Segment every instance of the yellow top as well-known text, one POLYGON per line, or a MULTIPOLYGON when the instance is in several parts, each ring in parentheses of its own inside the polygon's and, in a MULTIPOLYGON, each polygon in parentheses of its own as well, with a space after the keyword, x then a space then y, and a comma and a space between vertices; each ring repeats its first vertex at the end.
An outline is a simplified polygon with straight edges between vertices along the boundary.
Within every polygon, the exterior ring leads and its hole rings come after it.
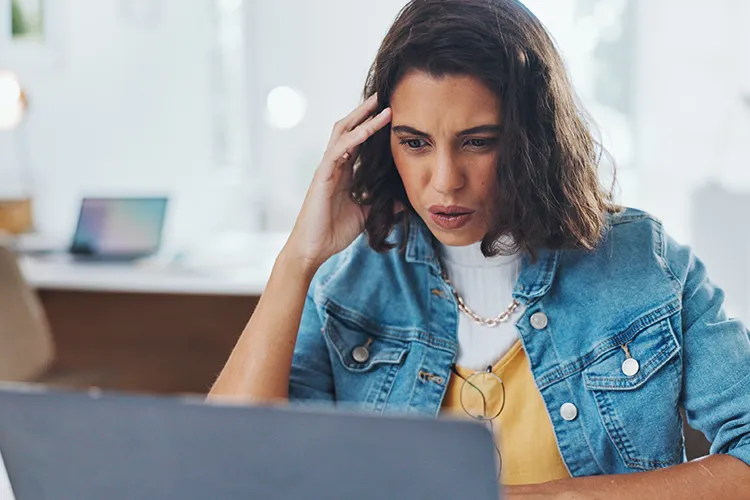
MULTIPOLYGON (((503 406, 503 392, 495 379, 488 384, 489 376, 475 376, 471 380, 479 390, 484 387, 485 411, 488 416, 497 414, 498 409, 502 407, 502 412, 491 421, 496 443, 502 458, 501 483, 505 485, 534 484, 570 477, 559 451, 547 409, 534 381, 527 357, 519 340, 504 357, 496 363, 492 370, 503 381, 505 402, 503 406)), ((441 410, 455 416, 470 418, 461 403, 462 379, 452 374, 441 410)), ((482 399, 472 396, 478 393, 469 387, 464 389, 464 404, 467 410, 477 415, 482 415, 482 399)), ((456 370, 465 380, 473 375, 475 371, 456 366, 456 370)))

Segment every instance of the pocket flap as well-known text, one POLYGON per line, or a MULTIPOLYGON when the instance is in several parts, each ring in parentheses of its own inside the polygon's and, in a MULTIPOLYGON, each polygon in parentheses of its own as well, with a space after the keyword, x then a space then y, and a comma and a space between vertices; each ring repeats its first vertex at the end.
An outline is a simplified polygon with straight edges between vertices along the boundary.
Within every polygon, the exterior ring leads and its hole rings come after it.
POLYGON ((374 333, 370 333, 351 325, 329 315, 323 330, 329 344, 333 349, 344 366, 348 369, 355 372, 365 372, 380 364, 400 364, 409 350, 409 342, 374 333), (355 352, 356 348, 363 348, 367 351, 358 350, 359 355, 355 360, 355 352))
POLYGON ((627 343, 627 349, 631 357, 638 362, 638 368, 636 372, 630 375, 626 374, 623 365, 627 358, 625 350, 622 346, 616 348, 604 354, 583 372, 584 387, 591 390, 630 390, 638 388, 679 352, 679 346, 671 327, 669 317, 660 321, 641 330, 627 343))

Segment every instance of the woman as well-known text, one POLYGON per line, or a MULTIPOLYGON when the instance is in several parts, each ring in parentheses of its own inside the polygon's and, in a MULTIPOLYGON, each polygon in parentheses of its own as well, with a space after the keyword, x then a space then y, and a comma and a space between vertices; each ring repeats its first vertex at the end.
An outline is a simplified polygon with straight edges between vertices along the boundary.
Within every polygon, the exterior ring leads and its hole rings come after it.
POLYGON ((495 429, 509 498, 739 498, 750 477, 750 347, 747 330, 722 312, 722 292, 709 282, 703 267, 690 251, 668 238, 659 222, 641 211, 618 209, 597 181, 597 146, 583 119, 558 53, 539 20, 515 0, 412 0, 400 14, 382 44, 366 85, 364 104, 336 124, 288 242, 278 258, 263 297, 210 395, 256 400, 324 400, 351 403, 376 412, 410 412, 433 416, 453 411, 488 422, 495 429), (679 408, 683 407, 690 422, 713 442, 712 457, 685 464, 679 408))

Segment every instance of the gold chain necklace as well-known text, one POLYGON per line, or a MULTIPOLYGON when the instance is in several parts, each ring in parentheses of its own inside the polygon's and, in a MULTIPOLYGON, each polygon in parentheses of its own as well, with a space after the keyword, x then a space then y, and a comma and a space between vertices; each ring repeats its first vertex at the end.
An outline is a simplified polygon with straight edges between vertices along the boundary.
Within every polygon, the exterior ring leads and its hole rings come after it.
POLYGON ((458 308, 471 319, 478 324, 489 327, 495 327, 501 323, 506 322, 517 308, 518 308, 521 303, 514 299, 508 307, 501 313, 497 316, 492 318, 485 318, 480 316, 475 313, 468 307, 463 299, 458 293, 445 272, 444 267, 441 262, 440 269, 441 273, 444 280, 451 290, 458 304, 458 308))

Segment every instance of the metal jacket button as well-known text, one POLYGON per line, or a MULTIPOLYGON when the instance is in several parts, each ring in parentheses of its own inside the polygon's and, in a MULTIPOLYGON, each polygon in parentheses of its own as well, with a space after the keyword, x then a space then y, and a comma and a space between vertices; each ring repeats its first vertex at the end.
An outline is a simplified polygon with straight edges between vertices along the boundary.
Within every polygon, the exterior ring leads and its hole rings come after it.
POLYGON ((530 321, 532 327, 537 330, 541 330, 547 327, 548 323, 548 318, 545 313, 540 312, 536 312, 531 316, 530 321))
POLYGON ((370 353, 368 348, 364 346, 358 346, 353 349, 352 354, 353 360, 359 363, 365 363, 369 358, 370 353))
POLYGON ((365 363, 369 359, 370 355, 369 348, 373 341, 370 337, 365 344, 360 346, 355 347, 352 351, 352 357, 356 363, 365 363))
POLYGON ((568 402, 563 404, 560 409, 560 414, 564 420, 568 421, 572 421, 577 417, 578 413, 577 407, 572 403, 568 402))
POLYGON ((636 359, 632 358, 627 358, 622 364, 622 371, 626 376, 631 377, 637 374, 640 368, 639 363, 636 359))

